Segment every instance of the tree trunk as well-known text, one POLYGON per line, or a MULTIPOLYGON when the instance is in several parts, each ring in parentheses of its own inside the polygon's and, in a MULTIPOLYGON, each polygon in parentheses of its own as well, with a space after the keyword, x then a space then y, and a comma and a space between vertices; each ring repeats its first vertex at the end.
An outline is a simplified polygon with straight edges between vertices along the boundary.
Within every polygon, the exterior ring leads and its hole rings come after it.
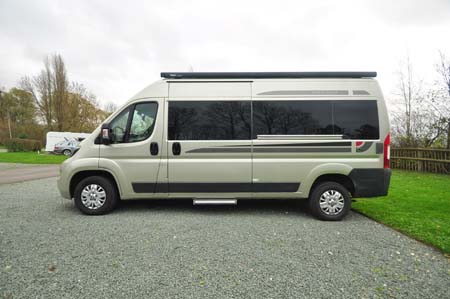
POLYGON ((447 149, 450 149, 450 120, 448 121, 447 130, 447 149))

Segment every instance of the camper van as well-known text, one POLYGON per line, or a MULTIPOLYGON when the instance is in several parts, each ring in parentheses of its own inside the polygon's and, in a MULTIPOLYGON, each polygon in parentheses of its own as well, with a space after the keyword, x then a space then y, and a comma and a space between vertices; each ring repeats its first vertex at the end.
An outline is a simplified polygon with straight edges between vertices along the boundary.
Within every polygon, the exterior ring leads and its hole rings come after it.
POLYGON ((78 151, 61 165, 58 187, 62 196, 73 200, 77 208, 85 214, 94 215, 104 214, 113 210, 119 200, 136 199, 163 199, 184 198, 192 200, 194 204, 235 204, 241 199, 306 199, 311 213, 321 220, 340 220, 351 210, 351 198, 387 196, 390 179, 390 142, 388 113, 375 72, 215 72, 161 73, 162 79, 145 88, 114 113, 85 140, 78 151))

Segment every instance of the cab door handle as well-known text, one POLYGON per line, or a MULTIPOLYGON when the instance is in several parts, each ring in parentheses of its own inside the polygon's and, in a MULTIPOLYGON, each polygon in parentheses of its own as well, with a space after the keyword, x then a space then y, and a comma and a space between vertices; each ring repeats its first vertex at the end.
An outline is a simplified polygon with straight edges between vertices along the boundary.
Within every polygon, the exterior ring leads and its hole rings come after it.
POLYGON ((173 155, 180 155, 181 151, 181 146, 179 142, 174 142, 172 146, 172 149, 173 155))
POLYGON ((150 151, 151 155, 158 155, 159 151, 159 148, 158 143, 154 142, 153 141, 150 145, 150 151))

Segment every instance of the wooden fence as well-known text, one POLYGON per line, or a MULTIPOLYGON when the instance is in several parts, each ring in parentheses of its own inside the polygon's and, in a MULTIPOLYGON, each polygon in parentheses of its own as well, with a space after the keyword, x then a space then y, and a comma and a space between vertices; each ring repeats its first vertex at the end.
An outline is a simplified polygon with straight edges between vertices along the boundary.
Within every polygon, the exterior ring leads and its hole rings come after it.
POLYGON ((450 150, 442 149, 433 149, 411 148, 391 148, 391 168, 423 172, 429 172, 445 174, 450 174, 450 150))

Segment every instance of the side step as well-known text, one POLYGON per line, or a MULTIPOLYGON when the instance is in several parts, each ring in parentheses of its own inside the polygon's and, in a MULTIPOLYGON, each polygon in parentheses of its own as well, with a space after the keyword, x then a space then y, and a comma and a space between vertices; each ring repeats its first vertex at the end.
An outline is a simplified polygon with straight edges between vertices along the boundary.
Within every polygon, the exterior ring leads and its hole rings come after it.
POLYGON ((237 203, 237 199, 193 199, 193 205, 236 205, 237 203))

